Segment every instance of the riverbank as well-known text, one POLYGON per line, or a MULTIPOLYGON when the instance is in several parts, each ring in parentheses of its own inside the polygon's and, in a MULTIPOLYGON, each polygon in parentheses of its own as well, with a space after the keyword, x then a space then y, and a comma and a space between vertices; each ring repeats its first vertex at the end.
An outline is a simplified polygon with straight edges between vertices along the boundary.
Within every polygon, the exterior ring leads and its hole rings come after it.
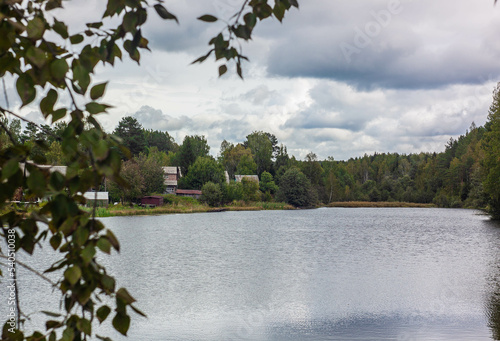
MULTIPOLYGON (((265 202, 255 202, 247 204, 243 202, 236 202, 232 204, 218 207, 213 207, 192 201, 189 202, 169 204, 158 207, 145 207, 136 205, 130 206, 118 204, 119 205, 111 205, 107 208, 103 207, 96 208, 96 217, 130 216, 145 215, 179 214, 182 213, 204 213, 211 212, 234 211, 248 211, 271 210, 290 210, 295 209, 294 207, 285 203, 265 202)), ((90 212, 93 208, 84 208, 90 212)))
MULTIPOLYGON (((96 210, 96 217, 150 215, 175 214, 186 213, 200 213, 230 211, 248 211, 271 210, 292 210, 297 208, 285 203, 267 202, 256 202, 250 203, 238 202, 228 205, 217 207, 212 207, 193 201, 172 203, 158 207, 145 207, 136 205, 132 206, 122 205, 111 205, 107 208, 99 207, 96 210)), ((327 205, 323 205, 318 207, 333 207, 356 208, 431 208, 436 206, 432 204, 423 204, 400 202, 334 202, 327 205)), ((91 211, 91 207, 85 210, 91 211)))
MULTIPOLYGON (((231 211, 249 211, 272 210, 291 210, 298 209, 291 205, 281 202, 254 202, 246 203, 242 201, 236 201, 228 205, 215 207, 211 207, 196 200, 191 198, 183 198, 179 197, 169 201, 166 204, 159 207, 147 207, 136 205, 125 205, 119 204, 96 208, 96 217, 130 216, 147 215, 182 214, 183 213, 201 213, 231 211)), ((432 204, 424 204, 401 202, 370 202, 352 201, 350 202, 333 202, 326 205, 321 205, 311 208, 328 207, 359 208, 431 208, 436 206, 432 204)), ((85 207, 80 207, 88 212, 92 212, 92 207, 85 207)), ((26 212, 30 212, 29 207, 26 212)))

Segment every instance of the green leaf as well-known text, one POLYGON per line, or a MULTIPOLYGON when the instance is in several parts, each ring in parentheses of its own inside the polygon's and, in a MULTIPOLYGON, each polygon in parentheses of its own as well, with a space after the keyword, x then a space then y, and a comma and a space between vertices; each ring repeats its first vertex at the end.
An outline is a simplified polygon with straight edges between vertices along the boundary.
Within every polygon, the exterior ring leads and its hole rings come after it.
POLYGON ((215 49, 211 49, 207 54, 198 58, 191 63, 191 64, 200 63, 201 63, 207 59, 214 50, 215 49))
POLYGON ((67 269, 64 273, 64 277, 70 284, 74 286, 79 280, 80 279, 82 274, 81 270, 78 266, 74 265, 67 269))
POLYGON ((227 67, 224 63, 224 65, 221 65, 219 68, 219 76, 221 76, 227 72, 227 67))
POLYGON ((67 110, 66 108, 62 108, 57 110, 52 113, 52 123, 53 123, 65 117, 67 112, 67 110))
POLYGON ((87 240, 89 236, 89 232, 87 228, 84 226, 79 226, 73 235, 73 240, 76 244, 76 245, 80 246, 84 245, 87 240))
POLYGON ((42 38, 43 35, 45 30, 45 24, 43 20, 39 17, 34 18, 28 22, 27 29, 27 33, 29 38, 37 40, 42 38))
POLYGON ((81 90, 79 93, 84 94, 85 94, 90 83, 90 79, 89 72, 83 65, 78 62, 74 62, 73 67, 73 77, 75 81, 77 81, 78 84, 81 90))
POLYGON ((96 336, 99 340, 106 341, 113 341, 108 337, 104 337, 96 334, 96 336))
POLYGON ((64 330, 64 331, 62 335, 62 339, 59 341, 73 341, 75 336, 74 337, 74 332, 72 328, 68 327, 64 330))
POLYGON ((101 26, 102 28, 103 22, 95 22, 93 23, 88 23, 85 25, 89 28, 94 28, 99 29, 101 26))
POLYGON ((16 329, 12 332, 11 333, 11 328, 12 328, 9 324, 8 320, 4 325, 2 332, 2 340, 17 341, 21 341, 25 340, 22 332, 16 329))
POLYGON ((97 243, 97 247, 102 251, 108 254, 110 254, 111 249, 111 245, 107 238, 105 237, 100 237, 97 243))
POLYGON ((89 113, 94 115, 95 114, 101 113, 106 111, 106 109, 111 107, 111 106, 94 102, 90 102, 85 105, 86 109, 89 113))
POLYGON ((95 247, 94 246, 89 244, 82 250, 81 255, 85 265, 86 265, 90 264, 96 253, 95 247))
POLYGON ((80 43, 83 42, 84 38, 83 35, 79 34, 76 34, 72 36, 71 35, 70 40, 71 44, 75 45, 80 43))
POLYGON ((144 317, 147 317, 147 315, 137 308, 132 305, 129 306, 138 314, 144 317))
POLYGON ((44 116, 45 117, 46 117, 53 112, 53 108, 58 98, 58 94, 56 90, 52 89, 50 89, 45 98, 43 98, 40 102, 40 109, 44 116))
POLYGON ((121 299, 124 303, 129 304, 136 302, 136 301, 128 292, 125 288, 120 288, 117 292, 116 294, 117 298, 121 299))
POLYGON ((107 318, 111 311, 111 309, 107 306, 102 306, 97 310, 96 314, 97 318, 101 324, 107 318))
POLYGON ((50 244, 53 248, 55 251, 59 247, 62 241, 62 236, 58 233, 56 234, 54 234, 50 239, 50 244))
POLYGON ((48 11, 49 11, 56 8, 62 8, 62 0, 49 0, 46 5, 45 10, 48 11))
POLYGON ((10 159, 2 168, 2 180, 9 178, 13 175, 20 169, 19 167, 19 163, 17 159, 13 158, 14 159, 10 159))
POLYGON ((107 236, 109 241, 114 248, 115 248, 115 250, 119 252, 120 250, 120 245, 118 240, 111 230, 107 230, 106 232, 106 236, 107 236))
POLYGON ((136 30, 138 19, 137 13, 135 12, 130 12, 126 13, 123 20, 123 25, 122 23, 123 29, 127 32, 135 32, 136 30))
POLYGON ((36 47, 32 46, 26 51, 26 57, 29 62, 33 65, 40 69, 45 65, 47 61, 47 57, 45 51, 36 47))
POLYGON ((253 11, 257 16, 260 20, 267 18, 272 15, 273 11, 273 8, 266 3, 268 2, 264 2, 262 3, 258 3, 257 5, 253 7, 253 11))
POLYGON ((33 80, 28 74, 24 73, 19 76, 17 81, 16 84, 17 91, 21 99, 23 104, 22 106, 24 106, 30 103, 35 99, 36 95, 36 89, 35 89, 33 80))
POLYGON ((116 285, 114 278, 108 275, 102 275, 101 279, 102 287, 104 288, 101 288, 107 292, 107 293, 111 293, 114 292, 115 288, 115 283, 116 285))
POLYGON ((253 13, 246 13, 244 17, 245 24, 251 29, 253 29, 255 26, 257 22, 257 18, 255 14, 253 13))
POLYGON ((65 182, 65 177, 59 172, 52 172, 50 176, 50 182, 49 182, 52 189, 56 191, 60 191, 64 188, 65 182))
POLYGON ((91 330, 92 330, 90 321, 84 318, 80 318, 76 324, 77 329, 87 335, 91 335, 91 330))
POLYGON ((31 170, 30 169, 30 174, 27 180, 27 184, 29 189, 36 195, 39 197, 43 197, 45 193, 46 184, 46 180, 44 174, 39 170, 35 168, 31 170))
POLYGON ((103 140, 99 140, 96 144, 93 145, 92 151, 95 156, 96 159, 101 160, 105 159, 108 156, 109 152, 109 148, 107 143, 103 140))
POLYGON ((91 91, 90 92, 90 96, 92 100, 95 100, 103 96, 104 93, 107 85, 107 82, 99 84, 98 84, 92 87, 91 91))
POLYGON ((130 318, 127 314, 117 313, 113 319, 112 324, 115 329, 123 335, 126 336, 130 325, 130 318))
POLYGON ((247 40, 251 39, 251 31, 248 26, 242 25, 238 25, 233 31, 237 37, 247 40))
POLYGON ((47 331, 48 330, 58 328, 64 325, 59 321, 49 320, 45 323, 47 331))
POLYGON ((58 80, 63 80, 66 75, 69 69, 69 67, 66 60, 64 59, 57 59, 50 63, 50 69, 52 76, 58 80))
POLYGON ((216 22, 218 20, 215 16, 211 15, 210 15, 206 14, 208 15, 203 15, 197 18, 198 20, 206 22, 216 22))
POLYGON ((238 62, 236 65, 237 69, 237 73, 240 78, 243 79, 241 64, 238 62))
POLYGON ((179 22, 176 16, 169 12, 163 5, 159 4, 155 4, 154 7, 159 16, 164 19, 169 20, 175 20, 178 24, 179 22))
POLYGON ((286 8, 285 4, 281 2, 277 1, 276 0, 273 10, 273 12, 276 18, 277 18, 281 23, 283 19, 285 14, 286 8))
POLYGON ((63 22, 59 21, 58 20, 54 18, 54 23, 53 27, 52 27, 54 31, 60 35, 63 39, 67 39, 69 37, 67 25, 63 22))

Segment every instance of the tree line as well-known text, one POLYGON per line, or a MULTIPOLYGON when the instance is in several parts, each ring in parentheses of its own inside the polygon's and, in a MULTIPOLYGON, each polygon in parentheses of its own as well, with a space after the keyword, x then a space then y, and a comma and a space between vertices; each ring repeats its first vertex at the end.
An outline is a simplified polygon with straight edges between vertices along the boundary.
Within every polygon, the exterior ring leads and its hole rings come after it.
MULTIPOLYGON (((301 207, 341 201, 396 201, 418 203, 432 203, 439 207, 487 208, 494 218, 500 216, 499 184, 500 174, 500 85, 495 89, 487 123, 482 127, 478 127, 473 123, 465 133, 456 139, 450 138, 443 152, 409 154, 387 153, 376 153, 337 162, 332 156, 320 161, 312 151, 301 161, 289 155, 285 146, 271 133, 256 130, 248 135, 243 142, 235 143, 223 140, 217 157, 210 156, 210 147, 205 136, 194 135, 186 136, 180 146, 167 131, 147 130, 132 116, 123 117, 113 133, 127 150, 120 150, 123 160, 121 176, 130 186, 114 181, 105 184, 113 200, 134 201, 144 195, 165 192, 163 166, 179 166, 182 176, 178 182, 178 188, 204 190, 204 200, 214 206, 239 200, 250 201, 282 201, 301 207), (241 182, 231 181, 227 184, 225 172, 232 181, 236 175, 258 175, 260 180, 258 184, 246 179, 241 182)), ((33 145, 32 159, 37 162, 61 165, 65 164, 61 135, 65 128, 65 123, 59 123, 53 127, 28 124, 22 133, 19 119, 8 122, 4 119, 4 125, 9 127, 9 133, 19 142, 33 145)), ((9 141, 5 131, 0 137, 0 143, 5 144, 9 141)))

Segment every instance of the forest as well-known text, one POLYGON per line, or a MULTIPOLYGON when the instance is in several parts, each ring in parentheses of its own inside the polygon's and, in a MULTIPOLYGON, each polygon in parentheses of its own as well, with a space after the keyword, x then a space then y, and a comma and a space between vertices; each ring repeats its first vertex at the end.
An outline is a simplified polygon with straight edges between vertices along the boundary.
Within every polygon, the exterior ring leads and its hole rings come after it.
MULTIPOLYGON (((145 195, 165 193, 163 166, 179 166, 182 175, 177 188, 203 190, 203 200, 212 206, 238 201, 282 201, 298 207, 307 207, 334 202, 351 201, 392 201, 416 203, 431 203, 439 207, 456 208, 484 208, 495 218, 500 217, 500 84, 494 92, 487 123, 479 127, 473 123, 465 133, 456 139, 450 138, 442 152, 412 154, 380 153, 338 161, 331 157, 320 161, 313 151, 302 160, 288 154, 287 149, 272 133, 255 131, 246 136, 244 142, 234 143, 224 140, 216 157, 211 156, 209 145, 205 136, 189 135, 179 144, 165 131, 146 130, 133 116, 123 117, 112 134, 120 139, 120 154, 123 160, 121 176, 130 185, 106 180, 101 186, 109 190, 112 201, 133 202, 145 195), (259 184, 245 179, 241 182, 234 182, 235 175, 259 175, 259 184), (225 171, 232 181, 226 182, 225 171)), ((60 142, 67 127, 67 123, 61 122, 52 127, 45 125, 39 126, 29 122, 22 131, 20 121, 15 119, 9 122, 4 118, 3 126, 9 128, 0 134, 0 145, 7 145, 12 140, 32 147, 30 158, 39 164, 66 165, 63 150, 66 146, 60 142)))

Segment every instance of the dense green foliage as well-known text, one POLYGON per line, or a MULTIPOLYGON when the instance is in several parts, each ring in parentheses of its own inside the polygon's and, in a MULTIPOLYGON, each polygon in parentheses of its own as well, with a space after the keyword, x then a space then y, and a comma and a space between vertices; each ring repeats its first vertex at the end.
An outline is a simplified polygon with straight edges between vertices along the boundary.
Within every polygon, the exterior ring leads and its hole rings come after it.
POLYGON ((183 141, 175 158, 175 162, 181 169, 182 174, 185 175, 187 174, 189 169, 195 162, 198 157, 205 157, 209 155, 210 148, 205 137, 203 136, 193 135, 195 136, 186 136, 183 141))
POLYGON ((493 95, 493 102, 490 108, 484 139, 484 151, 485 153, 483 161, 484 183, 484 191, 486 195, 486 199, 488 204, 488 211, 495 219, 500 219, 500 82, 496 88, 493 95))
MULTIPOLYGON (((191 189, 201 189, 208 181, 220 185, 223 196, 222 202, 228 203, 236 200, 253 201, 262 200, 266 201, 281 200, 297 205, 346 201, 390 201, 434 204, 440 207, 462 207, 487 208, 493 217, 498 217, 499 173, 499 127, 498 92, 497 88, 486 126, 482 128, 472 124, 468 131, 457 139, 451 138, 446 145, 444 152, 403 155, 395 153, 367 155, 345 161, 335 161, 333 157, 320 161, 313 152, 308 153, 302 162, 288 156, 286 146, 272 147, 270 135, 276 146, 278 142, 274 135, 262 132, 255 132, 247 136, 244 143, 233 144, 226 141, 222 142, 220 155, 217 160, 208 155, 210 149, 204 136, 187 136, 179 148, 167 132, 146 132, 137 121, 136 134, 142 136, 154 134, 165 137, 155 146, 150 146, 143 152, 129 155, 140 166, 137 172, 143 181, 135 181, 127 175, 131 168, 127 165, 123 173, 131 185, 128 189, 118 182, 110 182, 111 197, 116 201, 137 201, 141 196, 164 191, 162 166, 178 166, 184 169, 178 188, 191 189), (284 175, 295 167, 309 182, 298 182, 307 188, 308 197, 304 200, 288 200, 282 195, 276 196, 280 187, 288 186, 289 177, 284 175), (233 183, 235 175, 258 175, 257 158, 264 170, 260 175, 260 195, 243 183, 225 185, 224 170, 228 173, 229 178, 233 183), (245 145, 253 146, 253 150, 245 145)), ((28 129, 23 134, 15 126, 11 133, 14 139, 25 140, 25 144, 37 145, 33 139, 46 144, 53 141, 44 155, 56 164, 65 163, 59 141, 52 138, 52 134, 61 134, 54 130, 49 134, 28 129), (31 134, 37 137, 27 138, 31 134)), ((5 121, 5 125, 12 126, 14 122, 5 121)))
POLYGON ((208 182, 212 182, 217 184, 221 184, 224 180, 224 171, 222 165, 213 158, 209 156, 199 156, 196 160, 189 168, 186 176, 182 177, 179 183, 180 188, 189 189, 194 189, 198 190, 202 188, 202 186, 208 182))
POLYGON ((202 195, 201 200, 206 203, 210 206, 219 206, 222 200, 222 193, 220 185, 212 182, 206 182, 202 187, 202 195))
POLYGON ((297 168, 293 167, 286 171, 282 177, 281 177, 279 189, 277 195, 279 201, 282 201, 297 207, 308 207, 315 204, 315 196, 309 179, 297 168))

